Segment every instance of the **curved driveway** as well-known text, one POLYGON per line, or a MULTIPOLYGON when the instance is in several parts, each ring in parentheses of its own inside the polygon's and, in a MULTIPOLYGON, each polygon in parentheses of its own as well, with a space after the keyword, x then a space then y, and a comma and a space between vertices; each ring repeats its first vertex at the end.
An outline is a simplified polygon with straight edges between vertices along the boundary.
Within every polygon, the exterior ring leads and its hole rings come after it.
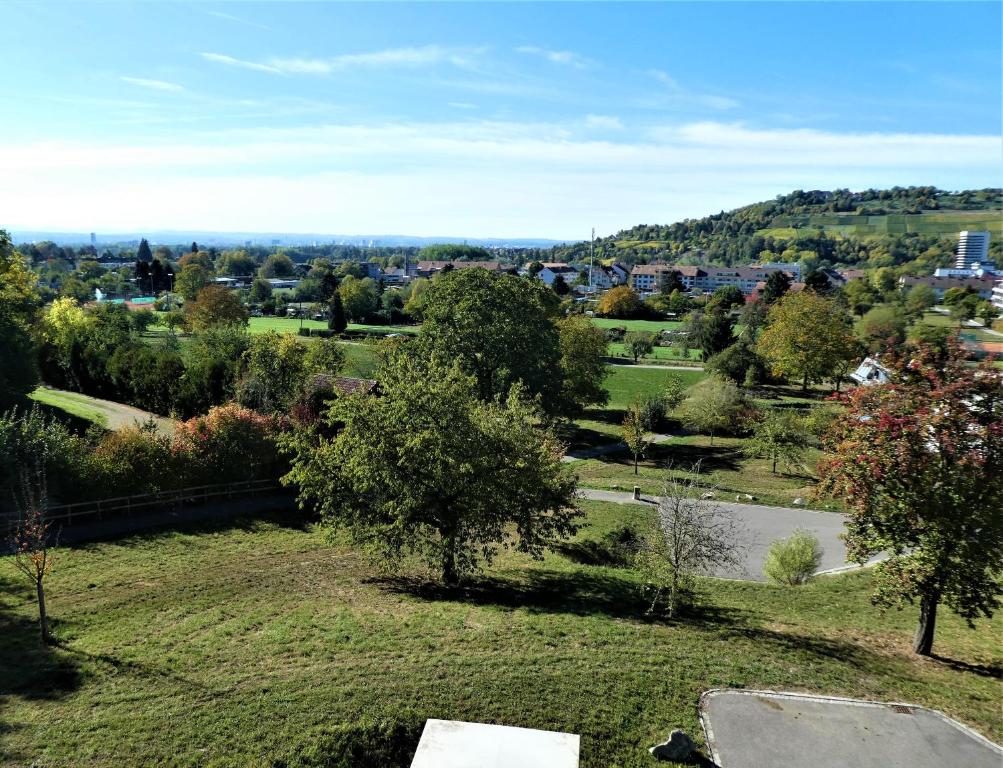
MULTIPOLYGON (((790 536, 797 529, 809 531, 817 537, 823 550, 823 558, 818 573, 823 573, 855 568, 858 564, 846 562, 846 548, 839 536, 843 531, 846 516, 840 513, 718 501, 706 502, 724 510, 737 521, 747 532, 744 542, 744 566, 741 570, 722 569, 712 572, 717 577, 761 581, 767 581, 762 571, 768 549, 773 541, 790 536)), ((653 506, 658 503, 657 497, 645 496, 636 501, 630 493, 580 488, 579 495, 586 499, 619 503, 629 503, 653 506)))

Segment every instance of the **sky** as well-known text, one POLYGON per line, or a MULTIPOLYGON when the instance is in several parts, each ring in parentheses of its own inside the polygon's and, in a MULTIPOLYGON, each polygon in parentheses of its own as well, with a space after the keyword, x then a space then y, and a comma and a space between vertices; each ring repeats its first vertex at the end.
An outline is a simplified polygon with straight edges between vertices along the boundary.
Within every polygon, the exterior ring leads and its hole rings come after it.
POLYGON ((726 210, 799 189, 863 188, 930 184, 949 189, 1003 186, 1001 4, 928 2, 343 4, 316 2, 57 3, 0 1, 0 228, 75 231, 184 230, 582 239, 645 223, 667 223, 726 210))

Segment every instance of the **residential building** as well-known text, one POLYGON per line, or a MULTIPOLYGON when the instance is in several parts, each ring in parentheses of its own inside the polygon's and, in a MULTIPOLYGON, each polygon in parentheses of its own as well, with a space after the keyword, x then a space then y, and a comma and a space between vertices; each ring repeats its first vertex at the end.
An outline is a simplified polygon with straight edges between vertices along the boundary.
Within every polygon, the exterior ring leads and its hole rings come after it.
POLYGON ((546 285, 552 286, 558 275, 562 277, 565 283, 569 286, 578 278, 578 270, 574 267, 566 263, 548 262, 550 263, 543 263, 543 267, 537 275, 546 285))
POLYGON ((712 293, 719 288, 729 286, 738 287, 745 295, 750 296, 756 293, 758 284, 766 281, 773 271, 782 271, 778 266, 746 266, 736 267, 682 266, 657 264, 637 265, 631 273, 631 285, 640 293, 655 292, 675 273, 687 293, 712 293))
POLYGON ((853 373, 849 374, 849 378, 859 385, 868 386, 886 383, 889 379, 889 371, 876 358, 866 357, 853 373))
POLYGON ((915 285, 922 284, 930 286, 934 291, 938 301, 942 300, 946 291, 955 288, 975 291, 982 299, 990 299, 993 293, 994 279, 988 274, 981 277, 926 277, 904 276, 900 277, 899 282, 900 286, 908 289, 915 285))
POLYGON ((492 261, 427 261, 419 261, 417 265, 417 276, 424 277, 429 277, 440 272, 449 266, 455 269, 461 269, 480 268, 495 272, 502 272, 505 268, 500 262, 492 261))
POLYGON ((945 268, 937 268, 934 272, 934 277, 982 277, 987 275, 994 276, 1003 274, 995 266, 992 262, 984 262, 976 261, 964 268, 955 267, 945 268))
POLYGON ((990 300, 994 306, 1003 312, 1003 280, 999 280, 994 286, 992 291, 990 300))
POLYGON ((964 268, 975 262, 983 263, 987 261, 990 237, 990 231, 961 231, 959 235, 955 264, 956 268, 964 268))

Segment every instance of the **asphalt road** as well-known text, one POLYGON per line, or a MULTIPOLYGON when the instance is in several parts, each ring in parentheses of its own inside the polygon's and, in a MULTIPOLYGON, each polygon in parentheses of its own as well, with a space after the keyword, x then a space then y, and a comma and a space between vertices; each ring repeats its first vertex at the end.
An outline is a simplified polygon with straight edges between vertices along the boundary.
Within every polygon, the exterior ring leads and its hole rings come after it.
POLYGON ((920 707, 805 695, 755 691, 718 690, 705 693, 700 700, 700 715, 714 762, 722 768, 843 768, 943 768, 950 766, 969 768, 999 768, 1003 763, 1003 749, 939 712, 920 707))
MULTIPOLYGON (((846 563, 846 547, 839 537, 844 528, 845 516, 840 513, 719 501, 707 501, 731 515, 747 531, 743 537, 744 565, 740 570, 719 569, 712 572, 713 576, 756 581, 766 581, 762 571, 768 549, 773 541, 790 536, 797 529, 807 530, 817 537, 824 552, 818 573, 822 573, 858 567, 855 563, 846 563)), ((652 506, 657 503, 657 497, 645 496, 637 502, 630 493, 582 488, 578 491, 583 498, 618 503, 628 503, 652 506)))

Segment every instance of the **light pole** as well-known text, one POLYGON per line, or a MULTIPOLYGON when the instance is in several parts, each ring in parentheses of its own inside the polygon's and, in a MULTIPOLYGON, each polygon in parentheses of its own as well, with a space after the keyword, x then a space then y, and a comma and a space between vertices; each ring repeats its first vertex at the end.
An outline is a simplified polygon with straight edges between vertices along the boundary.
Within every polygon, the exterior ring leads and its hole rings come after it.
POLYGON ((590 244, 590 256, 589 279, 589 294, 594 293, 593 274, 594 248, 594 226, 591 231, 590 244))

